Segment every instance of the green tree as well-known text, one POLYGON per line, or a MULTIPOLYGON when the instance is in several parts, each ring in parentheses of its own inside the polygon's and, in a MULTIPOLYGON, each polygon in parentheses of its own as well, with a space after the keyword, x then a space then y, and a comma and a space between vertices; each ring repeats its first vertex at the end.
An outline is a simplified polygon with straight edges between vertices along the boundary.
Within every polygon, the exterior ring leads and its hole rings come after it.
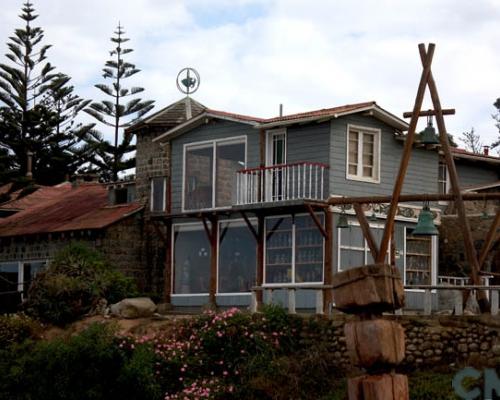
POLYGON ((15 30, 14 35, 9 38, 8 45, 9 52, 5 55, 9 62, 0 64, 0 146, 7 150, 7 156, 12 158, 10 163, 16 173, 17 180, 23 181, 28 169, 28 159, 32 158, 32 169, 34 181, 41 184, 53 184, 62 181, 65 175, 73 172, 76 167, 74 163, 80 159, 73 157, 77 148, 74 129, 61 129, 62 125, 73 122, 77 112, 88 104, 71 96, 72 88, 67 85, 69 78, 54 72, 55 68, 47 61, 47 51, 52 46, 42 44, 44 37, 42 28, 32 26, 37 16, 32 5, 29 1, 24 4, 20 17, 24 22, 24 26, 15 30))
POLYGON ((496 113, 494 115, 493 113, 493 118, 496 122, 495 124, 497 128, 499 131, 499 138, 493 143, 491 144, 492 148, 496 148, 496 147, 500 146, 500 98, 496 98, 498 99, 493 104, 496 109, 496 113))
POLYGON ((483 143, 482 143, 479 135, 475 133, 474 127, 470 129, 472 130, 463 132, 460 138, 459 139, 464 145, 466 150, 478 154, 482 152, 483 143))
POLYGON ((112 81, 112 85, 100 84, 94 86, 111 99, 92 103, 85 111, 103 124, 113 129, 114 139, 113 144, 103 138, 102 134, 93 131, 91 139, 87 143, 96 150, 96 156, 93 162, 104 180, 117 180, 119 172, 131 168, 135 165, 135 158, 128 157, 135 148, 130 135, 123 135, 120 139, 120 130, 130 126, 154 107, 154 100, 143 100, 137 97, 131 97, 145 90, 141 87, 124 88, 123 84, 124 80, 140 72, 135 65, 124 61, 124 55, 132 53, 133 49, 123 48, 123 44, 130 40, 122 35, 126 34, 120 23, 111 40, 116 46, 110 53, 112 59, 107 61, 103 70, 103 77, 112 81))

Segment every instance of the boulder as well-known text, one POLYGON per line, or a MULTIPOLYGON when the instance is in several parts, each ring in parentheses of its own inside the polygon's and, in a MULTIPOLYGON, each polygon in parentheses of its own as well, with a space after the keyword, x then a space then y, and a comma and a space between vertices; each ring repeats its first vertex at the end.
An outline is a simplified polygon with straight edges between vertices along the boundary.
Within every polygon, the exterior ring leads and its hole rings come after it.
POLYGON ((131 319, 139 318, 150 317, 155 313, 156 307, 155 303, 149 298, 143 297, 138 298, 128 298, 121 301, 115 304, 111 305, 111 314, 117 317, 131 319))

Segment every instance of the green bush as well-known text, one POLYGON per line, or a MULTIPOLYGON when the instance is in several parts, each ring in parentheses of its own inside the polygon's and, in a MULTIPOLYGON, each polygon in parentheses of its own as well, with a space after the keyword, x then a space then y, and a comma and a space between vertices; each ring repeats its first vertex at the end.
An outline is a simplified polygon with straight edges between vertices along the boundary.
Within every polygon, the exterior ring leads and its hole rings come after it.
POLYGON ((46 270, 37 275, 30 288, 27 300, 23 306, 27 313, 43 321, 61 325, 73 321, 86 314, 98 305, 101 300, 105 299, 110 303, 114 303, 126 297, 134 296, 137 292, 135 285, 132 279, 125 276, 119 272, 98 253, 82 244, 71 244, 57 255, 46 270))
POLYGON ((0 348, 4 348, 14 343, 20 343, 29 338, 37 338, 41 330, 40 324, 26 315, 21 313, 16 314, 0 315, 0 348))

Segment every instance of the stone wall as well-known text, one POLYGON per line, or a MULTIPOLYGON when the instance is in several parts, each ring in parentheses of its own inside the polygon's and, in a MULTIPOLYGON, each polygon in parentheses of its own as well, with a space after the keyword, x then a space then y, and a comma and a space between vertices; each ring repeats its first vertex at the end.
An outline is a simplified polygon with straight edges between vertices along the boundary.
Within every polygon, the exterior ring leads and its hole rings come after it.
MULTIPOLYGON (((500 318, 488 316, 459 316, 434 316, 430 317, 418 316, 390 316, 389 318, 399 322, 405 330, 406 344, 406 356, 400 368, 407 369, 426 369, 447 367, 451 368, 463 366, 482 367, 488 366, 494 367, 500 364, 500 318)), ((344 324, 347 320, 351 320, 354 318, 339 314, 325 324, 318 324, 321 329, 305 331, 301 332, 301 341, 306 342, 324 341, 325 336, 329 338, 326 350, 334 356, 338 366, 348 372, 352 369, 345 343, 344 324)))
POLYGON ((163 269, 165 257, 164 243, 158 243, 158 236, 153 233, 151 226, 146 225, 142 213, 137 213, 101 231, 82 231, 5 239, 0 242, 0 262, 38 260, 50 260, 62 249, 71 243, 79 242, 99 251, 121 271, 130 276, 135 278, 141 291, 161 293, 163 282, 163 269))
MULTIPOLYGON (((150 180, 152 177, 169 176, 170 172, 169 168, 170 162, 170 145, 161 146, 156 142, 152 142, 153 138, 164 132, 164 130, 150 130, 146 132, 140 132, 136 135, 137 139, 136 162, 136 187, 137 199, 145 204, 149 205, 150 193, 150 180)), ((146 213, 150 210, 148 206, 146 213)))

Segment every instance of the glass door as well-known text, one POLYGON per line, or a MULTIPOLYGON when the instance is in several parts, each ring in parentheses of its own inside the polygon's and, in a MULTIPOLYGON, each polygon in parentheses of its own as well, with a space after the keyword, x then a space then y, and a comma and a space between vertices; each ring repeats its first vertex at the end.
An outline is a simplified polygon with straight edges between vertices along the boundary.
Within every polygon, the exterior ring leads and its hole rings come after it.
POLYGON ((272 131, 268 132, 267 149, 267 154, 266 167, 273 167, 267 169, 266 180, 266 201, 276 201, 285 199, 285 187, 286 171, 285 167, 286 161, 286 131, 282 130, 277 131, 272 131))

